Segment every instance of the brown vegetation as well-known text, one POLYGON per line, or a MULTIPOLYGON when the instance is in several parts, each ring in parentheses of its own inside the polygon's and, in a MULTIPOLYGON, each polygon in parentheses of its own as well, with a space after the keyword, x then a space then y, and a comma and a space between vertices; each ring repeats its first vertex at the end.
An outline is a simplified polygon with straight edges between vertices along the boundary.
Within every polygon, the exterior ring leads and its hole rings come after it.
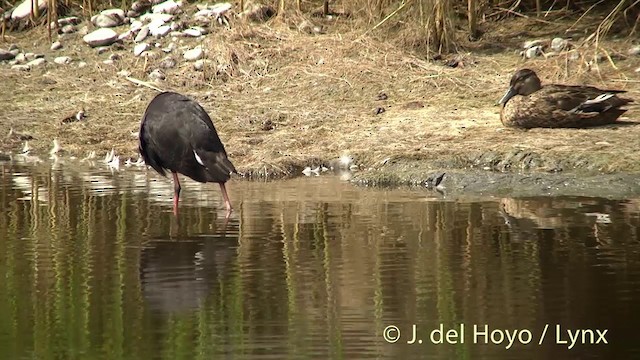
MULTIPOLYGON (((377 14, 362 1, 330 3, 330 10, 341 15, 324 18, 307 15, 315 3, 302 1, 302 14, 293 9, 288 17, 261 24, 236 21, 228 31, 218 27, 203 43, 211 63, 201 72, 195 71, 191 63, 182 63, 154 87, 182 92, 199 100, 211 114, 233 162, 243 172, 263 176, 297 175, 302 167, 329 164, 342 155, 352 156, 361 169, 389 169, 395 171, 449 167, 484 167, 500 170, 529 169, 557 171, 576 167, 604 171, 640 170, 639 127, 619 125, 587 130, 554 129, 514 130, 502 128, 495 103, 502 95, 514 70, 524 66, 534 68, 545 82, 575 83, 626 89, 632 98, 640 99, 638 76, 639 57, 628 57, 629 38, 611 36, 596 44, 591 40, 604 21, 600 13, 569 16, 560 10, 549 14, 506 16, 517 10, 502 11, 499 22, 487 10, 506 7, 479 3, 479 41, 463 36, 468 30, 454 14, 442 15, 455 21, 434 47, 412 30, 418 25, 405 23, 408 9, 398 10, 398 1, 371 1, 366 4, 378 6, 377 14), (524 61, 518 54, 525 40, 572 35, 578 56, 575 60, 571 51, 524 61), (322 33, 307 33, 296 28, 303 19, 322 27, 322 33), (455 39, 455 53, 438 56, 428 49, 446 50, 448 35, 455 39)), ((11 91, 2 91, 0 133, 30 133, 35 139, 30 142, 35 152, 47 153, 52 138, 59 138, 67 152, 81 157, 93 149, 100 155, 113 148, 123 156, 137 157, 137 140, 131 133, 137 131, 143 109, 156 92, 128 81, 119 71, 127 70, 133 79, 146 79, 149 72, 157 67, 162 57, 139 58, 124 50, 113 66, 101 63, 109 54, 98 55, 77 37, 66 40, 65 52, 90 64, 85 68, 51 66, 25 73, 2 69, 0 83, 13 85, 11 91), (62 117, 84 106, 87 120, 62 124, 62 117)), ((45 35, 37 30, 11 33, 10 41, 37 52, 50 53, 45 35)), ((2 144, 3 151, 18 151, 23 141, 14 136, 2 144)), ((416 4, 440 4, 444 2, 410 1, 405 6, 417 11, 416 4)), ((638 121, 638 110, 631 108, 626 120, 638 121)), ((631 29, 621 25, 619 33, 626 35, 631 29)), ((432 20, 426 20, 418 27, 426 29, 432 20)))

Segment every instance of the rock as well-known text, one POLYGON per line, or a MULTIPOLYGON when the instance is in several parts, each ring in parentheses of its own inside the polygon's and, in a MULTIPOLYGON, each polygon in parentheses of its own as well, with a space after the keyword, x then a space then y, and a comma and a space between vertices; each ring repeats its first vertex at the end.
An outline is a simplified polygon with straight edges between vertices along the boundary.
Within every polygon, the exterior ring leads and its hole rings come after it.
POLYGON ((150 31, 148 25, 147 27, 146 25, 142 27, 136 36, 134 40, 136 43, 144 41, 148 35, 150 31))
POLYGON ((131 4, 131 11, 141 14, 151 9, 152 5, 150 1, 146 0, 138 0, 140 1, 136 1, 131 4))
POLYGON ((580 59, 580 53, 576 50, 569 52, 568 59, 571 61, 575 61, 579 59, 580 59))
POLYGON ((180 8, 182 5, 182 1, 180 1, 176 2, 172 0, 168 0, 152 7, 152 12, 154 13, 177 14, 181 11, 180 8))
POLYGON ((525 57, 529 59, 539 56, 542 54, 542 46, 539 45, 528 48, 524 53, 525 57))
POLYGON ((544 44, 544 40, 530 40, 532 41, 527 41, 523 44, 523 48, 526 49, 533 48, 531 47, 541 46, 544 44))
POLYGON ((125 17, 125 13, 124 10, 117 8, 111 8, 113 9, 108 9, 101 11, 101 14, 108 16, 116 17, 124 21, 125 17))
POLYGON ((174 68, 177 64, 176 60, 171 57, 167 56, 169 57, 165 57, 159 64, 161 68, 168 69, 174 68))
POLYGON ((125 69, 122 70, 117 73, 119 76, 128 77, 131 75, 131 72, 127 70, 123 70, 125 69))
POLYGON ((640 67, 639 67, 635 69, 636 74, 637 73, 640 73, 640 67))
POLYGON ((150 45, 146 43, 138 43, 134 48, 133 52, 135 56, 140 56, 143 52, 147 51, 150 47, 150 45))
POLYGON ((37 67, 45 64, 46 62, 47 61, 43 58, 37 58, 25 64, 31 68, 37 67))
POLYGON ((170 53, 171 52, 177 48, 177 46, 176 44, 172 42, 167 47, 163 48, 162 47, 162 51, 166 53, 170 53))
POLYGON ((0 49, 0 61, 12 60, 13 59, 17 56, 10 51, 2 49, 0 49))
POLYGON ((165 80, 166 77, 163 72, 159 69, 154 69, 148 76, 149 78, 153 80, 165 80))
POLYGON ((106 65, 113 65, 114 63, 115 62, 111 59, 106 59, 108 60, 104 60, 103 63, 106 65))
POLYGON ((58 50, 62 48, 62 44, 58 41, 54 42, 51 46, 51 50, 56 51, 54 50, 58 50))
POLYGON ((163 24, 169 22, 173 20, 174 16, 170 14, 158 13, 149 13, 142 15, 139 20, 143 22, 148 22, 150 23, 154 21, 161 21, 163 24))
POLYGON ((183 21, 175 21, 170 24, 172 32, 173 31, 177 31, 184 30, 187 26, 185 22, 183 21))
POLYGON ((120 41, 129 39, 133 36, 133 32, 131 30, 127 30, 127 31, 119 35, 117 40, 120 41))
POLYGON ((201 47, 196 47, 196 48, 189 50, 188 50, 183 54, 184 58, 188 61, 193 61, 201 59, 204 55, 204 52, 201 47))
POLYGON ((24 53, 20 53, 15 56, 15 61, 18 63, 22 63, 26 61, 27 61, 26 56, 24 53))
POLYGON ((61 65, 65 65, 71 63, 72 61, 72 59, 70 57, 66 56, 59 56, 61 57, 57 57, 54 59, 54 63, 61 65))
POLYGON ((117 54, 113 53, 111 55, 110 53, 109 59, 113 61, 116 61, 121 59, 121 56, 117 54))
POLYGON ((84 36, 83 40, 92 47, 104 46, 112 44, 118 37, 118 34, 114 30, 107 28, 100 28, 84 36))
POLYGON ((20 53, 20 49, 16 48, 14 49, 10 49, 9 52, 10 53, 14 55, 15 56, 16 56, 20 53))
POLYGON ((29 71, 30 69, 29 65, 14 65, 10 68, 13 70, 25 71, 29 71))
POLYGON ((17 44, 11 44, 8 49, 9 51, 18 50, 19 50, 19 48, 17 44))
POLYGON ((203 71, 205 66, 205 61, 204 59, 200 59, 200 60, 195 61, 194 65, 194 69, 197 71, 203 71))
POLYGON ((112 15, 107 15, 100 13, 102 14, 95 15, 91 18, 91 22, 97 27, 103 28, 107 28, 120 26, 123 22, 123 18, 121 18, 116 15, 110 14, 112 15))
POLYGON ((75 26, 71 24, 70 24, 63 26, 60 30, 61 33, 66 34, 70 34, 76 32, 77 30, 75 26))
POLYGON ((144 25, 141 21, 135 20, 131 22, 130 27, 130 31, 132 32, 136 32, 140 30, 144 25))
POLYGON ((87 63, 83 61, 82 61, 78 63, 78 68, 83 68, 87 66, 87 63))
POLYGON ((81 22, 79 18, 74 16, 70 17, 67 17, 59 19, 58 20, 58 25, 61 26, 72 25, 76 25, 80 23, 81 22))
POLYGON ((97 50, 97 54, 99 55, 104 53, 110 50, 110 48, 106 46, 101 46, 103 47, 98 47, 97 50))
MULTIPOLYGON (((32 8, 32 0, 25 0, 21 3, 15 8, 11 14, 11 20, 21 20, 30 16, 32 8)), ((47 6, 47 0, 37 0, 37 5, 40 10, 44 10, 47 6)))
POLYGON ((552 40, 551 45, 551 49, 554 51, 559 52, 568 48, 570 42, 566 39, 561 38, 557 37, 552 40))
POLYGON ((635 46, 628 50, 628 54, 631 56, 638 55, 640 55, 640 45, 636 46, 635 46))
POLYGON ((155 27, 149 27, 149 31, 151 35, 158 37, 163 37, 167 35, 171 30, 171 27, 167 25, 161 25, 163 26, 155 27))
POLYGON ((199 37, 203 35, 201 31, 199 29, 195 28, 190 28, 185 30, 181 33, 185 36, 192 37, 199 37))

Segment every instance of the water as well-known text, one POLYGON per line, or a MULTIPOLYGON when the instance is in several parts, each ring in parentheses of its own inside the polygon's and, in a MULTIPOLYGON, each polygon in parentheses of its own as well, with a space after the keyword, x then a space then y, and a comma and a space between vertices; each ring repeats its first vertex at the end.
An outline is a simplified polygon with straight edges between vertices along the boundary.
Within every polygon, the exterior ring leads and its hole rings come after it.
POLYGON ((481 201, 453 201, 433 192, 358 188, 329 176, 266 183, 233 181, 228 186, 235 212, 226 223, 219 187, 184 181, 179 221, 172 214, 172 183, 149 172, 128 169, 118 173, 80 166, 20 165, 3 163, 0 193, 0 351, 3 359, 322 359, 333 358, 356 359, 532 359, 639 358, 640 344, 636 326, 640 323, 639 200, 616 201, 594 198, 488 198, 481 201), (570 351, 567 330, 587 329, 570 351), (517 331, 521 341, 502 340, 498 329, 517 331), (394 343, 386 342, 382 333, 399 334, 392 326, 396 326, 401 338, 394 343), (435 344, 441 324, 445 335, 452 329, 446 343, 435 344), (474 337, 474 324, 479 332, 488 329, 488 345, 481 335, 474 337), (548 332, 540 346, 539 341, 546 324, 548 332), (411 343, 414 323, 419 337, 411 343), (604 344, 598 333, 606 331, 604 344))

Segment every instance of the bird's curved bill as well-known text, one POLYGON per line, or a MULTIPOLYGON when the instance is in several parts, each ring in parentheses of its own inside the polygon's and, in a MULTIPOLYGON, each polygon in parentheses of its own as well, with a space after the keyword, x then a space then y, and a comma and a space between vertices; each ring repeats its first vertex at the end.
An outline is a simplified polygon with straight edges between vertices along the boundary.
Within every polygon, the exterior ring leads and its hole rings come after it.
POLYGON ((498 102, 496 105, 505 105, 509 99, 517 94, 516 90, 512 87, 510 87, 500 100, 498 102))

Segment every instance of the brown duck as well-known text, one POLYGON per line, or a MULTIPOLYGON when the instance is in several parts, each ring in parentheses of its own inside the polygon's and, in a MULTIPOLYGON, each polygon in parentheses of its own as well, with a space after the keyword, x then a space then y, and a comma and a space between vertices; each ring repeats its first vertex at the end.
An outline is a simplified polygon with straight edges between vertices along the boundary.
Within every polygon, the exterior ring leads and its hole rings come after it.
POLYGON ((540 127, 545 128, 583 128, 614 123, 627 110, 620 107, 634 101, 627 98, 622 98, 615 95, 627 92, 622 90, 603 90, 592 86, 552 85, 542 86, 540 80, 534 71, 529 69, 520 69, 512 76, 509 89, 498 103, 502 106, 500 116, 501 122, 507 127, 530 128, 540 127))

